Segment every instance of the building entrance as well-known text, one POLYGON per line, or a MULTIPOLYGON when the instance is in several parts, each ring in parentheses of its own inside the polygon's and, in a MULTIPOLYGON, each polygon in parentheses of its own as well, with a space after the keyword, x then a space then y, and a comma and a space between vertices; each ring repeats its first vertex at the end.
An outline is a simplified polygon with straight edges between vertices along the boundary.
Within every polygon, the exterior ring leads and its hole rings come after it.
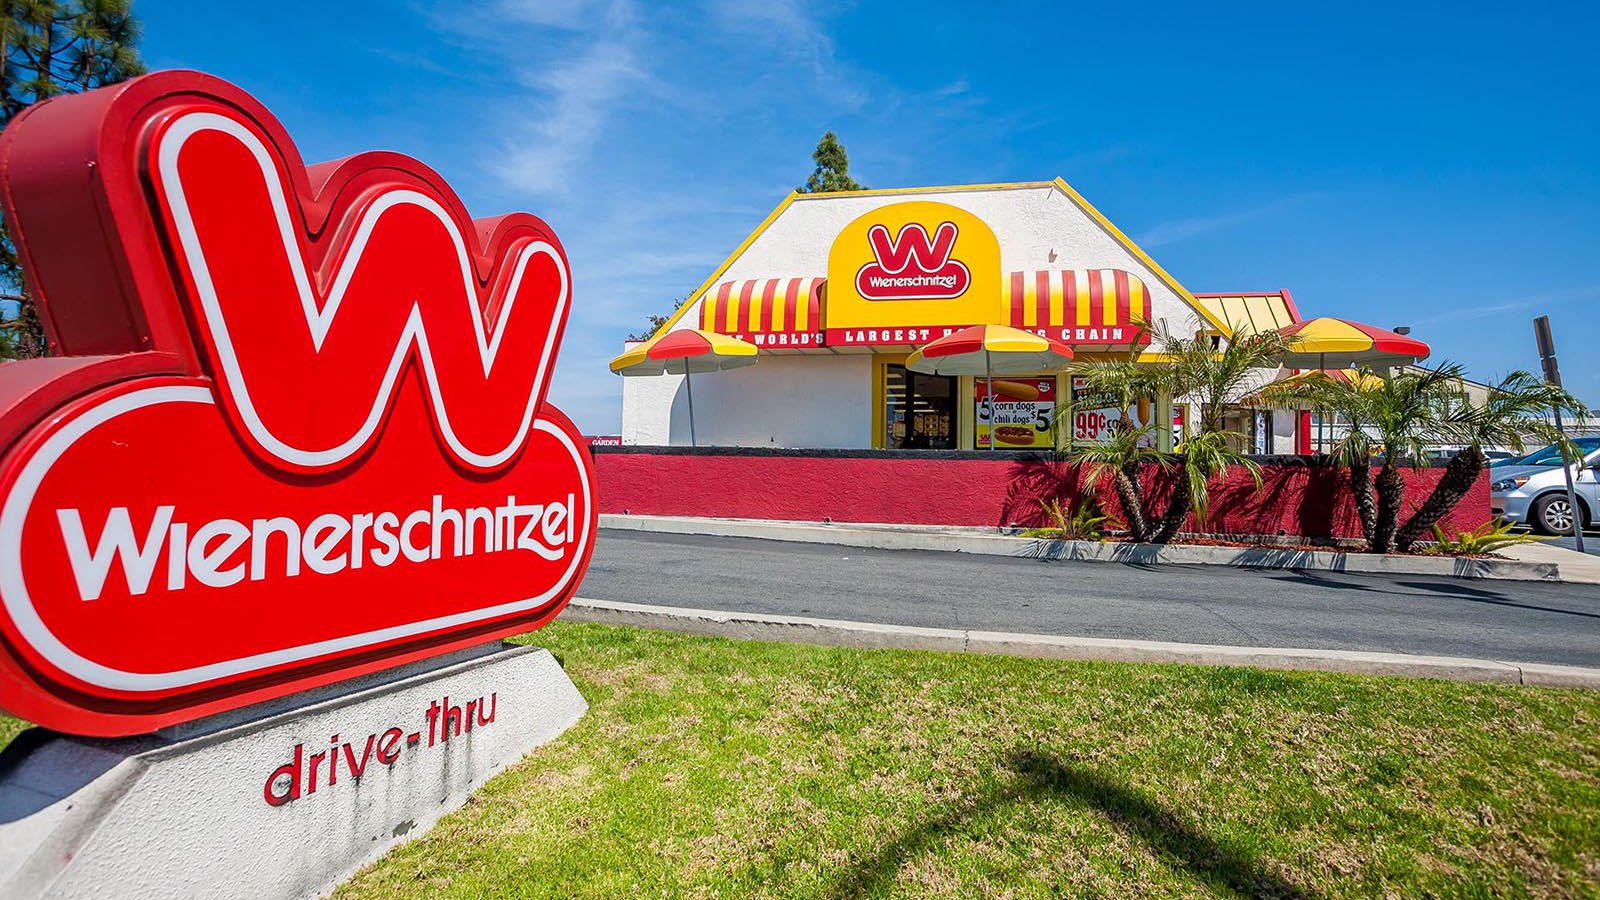
POLYGON ((957 378, 948 376, 927 375, 907 370, 903 365, 889 364, 884 369, 884 448, 889 449, 956 449, 957 378))

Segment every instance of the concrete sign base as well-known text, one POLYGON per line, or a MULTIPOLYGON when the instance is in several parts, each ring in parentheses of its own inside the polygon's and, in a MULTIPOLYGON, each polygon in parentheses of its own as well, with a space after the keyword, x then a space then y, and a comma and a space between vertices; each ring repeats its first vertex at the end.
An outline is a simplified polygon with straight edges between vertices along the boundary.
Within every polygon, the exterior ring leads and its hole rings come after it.
POLYGON ((383 851, 423 832, 492 775, 563 732, 586 712, 586 701, 547 650, 496 643, 146 736, 112 740, 66 737, 39 729, 23 734, 0 757, 0 898, 314 897, 323 894, 383 851))

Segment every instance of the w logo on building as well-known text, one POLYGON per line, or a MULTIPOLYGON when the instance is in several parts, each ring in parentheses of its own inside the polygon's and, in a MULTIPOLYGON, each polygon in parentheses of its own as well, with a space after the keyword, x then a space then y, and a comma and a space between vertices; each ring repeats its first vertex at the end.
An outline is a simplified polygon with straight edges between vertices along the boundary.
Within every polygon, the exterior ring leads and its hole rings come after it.
POLYGON ((886 225, 873 225, 867 234, 874 259, 859 270, 856 277, 857 290, 864 299, 872 300, 954 299, 964 294, 970 285, 970 272, 965 264, 951 258, 959 236, 957 225, 947 220, 939 225, 931 238, 921 223, 911 223, 902 227, 898 235, 892 238, 886 225))

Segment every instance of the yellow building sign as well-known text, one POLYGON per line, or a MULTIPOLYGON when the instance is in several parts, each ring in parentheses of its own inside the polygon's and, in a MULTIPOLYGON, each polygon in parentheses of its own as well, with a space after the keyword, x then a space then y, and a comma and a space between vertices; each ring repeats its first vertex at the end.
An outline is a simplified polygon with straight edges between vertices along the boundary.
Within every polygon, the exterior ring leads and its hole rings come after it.
POLYGON ((1004 321, 999 245, 993 231, 974 214, 949 204, 921 201, 887 205, 851 221, 836 237, 829 253, 826 305, 827 345, 923 344, 963 326, 1004 321))

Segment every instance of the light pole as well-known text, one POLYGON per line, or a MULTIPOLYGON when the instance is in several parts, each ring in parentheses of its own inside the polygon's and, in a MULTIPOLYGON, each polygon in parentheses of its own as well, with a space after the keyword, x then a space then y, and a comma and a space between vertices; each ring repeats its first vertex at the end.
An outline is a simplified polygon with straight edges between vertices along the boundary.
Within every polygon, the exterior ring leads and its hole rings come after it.
MULTIPOLYGON (((1548 316, 1541 316, 1534 319, 1534 330, 1545 381, 1560 388, 1561 380, 1548 316)), ((1585 551, 1581 509, 1578 505, 1572 469, 1572 460, 1568 458, 1566 447, 1561 447, 1564 477, 1576 549, 1581 553, 1585 551)), ((1559 405, 1553 406, 1554 424, 1558 432, 1565 437, 1559 405)), ((1581 455, 1577 460, 1582 463, 1581 455)))

